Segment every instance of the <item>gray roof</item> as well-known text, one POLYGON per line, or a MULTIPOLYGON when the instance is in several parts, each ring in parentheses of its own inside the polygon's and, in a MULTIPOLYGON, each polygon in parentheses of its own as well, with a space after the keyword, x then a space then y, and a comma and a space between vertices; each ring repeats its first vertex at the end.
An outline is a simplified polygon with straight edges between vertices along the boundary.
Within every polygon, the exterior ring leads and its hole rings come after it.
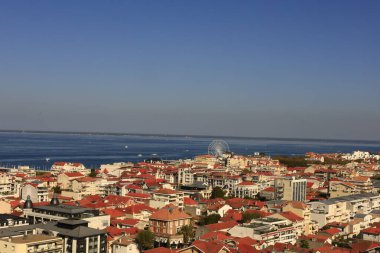
POLYGON ((92 236, 103 235, 107 233, 104 231, 87 227, 85 226, 79 226, 73 229, 67 228, 65 228, 58 226, 58 222, 48 222, 50 223, 42 224, 36 224, 39 225, 38 228, 50 231, 58 232, 59 235, 63 235, 65 237, 71 237, 80 238, 92 236))
POLYGON ((74 226, 78 226, 80 225, 87 226, 89 222, 85 220, 77 219, 66 219, 62 220, 59 220, 60 225, 61 224, 64 224, 74 226))
POLYGON ((15 221, 27 221, 27 219, 25 218, 14 215, 8 214, 0 214, 0 221, 1 225, 3 223, 8 223, 8 221, 9 219, 15 221))
POLYGON ((50 211, 55 212, 73 214, 79 214, 83 213, 94 210, 90 208, 79 207, 81 206, 74 206, 66 205, 60 204, 62 205, 54 205, 56 206, 50 205, 34 207, 33 209, 36 210, 50 211))
POLYGON ((325 200, 319 202, 328 205, 337 203, 342 202, 348 202, 357 200, 370 198, 375 197, 379 197, 380 195, 371 193, 364 193, 360 194, 356 194, 347 196, 332 198, 325 200))
POLYGON ((380 214, 380 210, 376 209, 377 210, 373 210, 369 213, 372 214, 380 214))
POLYGON ((0 229, 0 238, 17 235, 25 234, 25 231, 31 231, 37 228, 43 230, 56 232, 64 237, 71 237, 80 238, 92 236, 103 235, 107 233, 105 231, 78 225, 82 222, 79 220, 62 220, 58 222, 39 223, 33 225, 17 226, 0 229), (58 223, 61 223, 73 225, 77 225, 79 226, 73 229, 58 226, 58 223))
POLYGON ((380 180, 372 180, 373 186, 375 188, 380 188, 380 180))
POLYGON ((366 214, 362 214, 356 213, 358 214, 355 214, 354 218, 364 218, 368 215, 366 214))

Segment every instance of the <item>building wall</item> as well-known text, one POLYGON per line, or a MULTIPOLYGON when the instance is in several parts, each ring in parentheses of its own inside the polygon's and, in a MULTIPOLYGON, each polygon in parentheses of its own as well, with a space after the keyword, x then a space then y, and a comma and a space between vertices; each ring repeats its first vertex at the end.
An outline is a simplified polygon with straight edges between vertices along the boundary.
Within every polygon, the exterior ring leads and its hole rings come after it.
POLYGON ((123 245, 114 244, 112 247, 112 253, 138 253, 140 252, 136 244, 133 243, 125 246, 123 245))

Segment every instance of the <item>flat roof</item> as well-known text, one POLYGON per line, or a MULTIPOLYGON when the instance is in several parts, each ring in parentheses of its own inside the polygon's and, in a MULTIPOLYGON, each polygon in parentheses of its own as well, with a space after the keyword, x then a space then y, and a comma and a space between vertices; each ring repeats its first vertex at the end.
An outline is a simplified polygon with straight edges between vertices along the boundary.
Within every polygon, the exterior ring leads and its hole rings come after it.
POLYGON ((32 234, 28 234, 30 235, 19 236, 11 237, 6 239, 2 239, 0 240, 5 241, 18 244, 30 243, 47 241, 60 239, 62 238, 52 236, 42 235, 32 234))
MULTIPOLYGON (((326 200, 320 201, 319 201, 320 203, 329 204, 334 204, 339 202, 354 201, 360 200, 362 199, 366 199, 374 197, 379 197, 380 195, 379 195, 372 193, 364 193, 360 194, 357 194, 340 197, 332 198, 326 200)), ((317 201, 316 203, 318 203, 317 201)))

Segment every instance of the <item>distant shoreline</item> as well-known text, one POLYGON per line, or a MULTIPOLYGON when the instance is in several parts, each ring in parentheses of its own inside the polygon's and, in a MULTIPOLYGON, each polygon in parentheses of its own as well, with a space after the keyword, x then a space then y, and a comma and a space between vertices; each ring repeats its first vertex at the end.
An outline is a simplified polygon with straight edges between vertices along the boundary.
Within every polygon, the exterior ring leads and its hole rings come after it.
POLYGON ((376 144, 380 143, 380 140, 369 140, 347 139, 323 139, 313 138, 293 138, 271 137, 255 137, 233 136, 205 135, 196 135, 174 134, 164 134, 142 133, 131 133, 109 132, 93 132, 71 131, 58 131, 36 130, 14 130, 0 129, 0 133, 20 133, 43 134, 67 134, 90 135, 97 135, 120 136, 134 136, 157 137, 172 137, 205 138, 237 139, 241 140, 245 139, 254 140, 265 140, 284 141, 297 142, 301 141, 314 142, 329 142, 348 143, 352 142, 359 143, 365 143, 369 144, 371 143, 376 144))

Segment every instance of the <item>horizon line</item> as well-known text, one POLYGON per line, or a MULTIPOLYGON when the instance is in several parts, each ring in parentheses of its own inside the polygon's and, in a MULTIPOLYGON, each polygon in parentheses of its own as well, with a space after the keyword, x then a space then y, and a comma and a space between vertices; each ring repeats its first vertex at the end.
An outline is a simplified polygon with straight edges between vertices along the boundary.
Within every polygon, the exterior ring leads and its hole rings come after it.
POLYGON ((138 133, 116 132, 112 132, 90 131, 70 131, 48 130, 31 130, 9 129, 0 129, 0 133, 31 133, 44 134, 42 133, 51 134, 80 134, 103 135, 112 135, 117 136, 122 135, 141 136, 178 137, 184 137, 207 138, 218 138, 241 139, 277 140, 288 141, 326 141, 330 142, 334 141, 343 142, 380 142, 380 140, 351 139, 346 139, 312 138, 288 137, 263 137, 241 136, 219 135, 193 134, 175 134, 153 133, 138 133))

